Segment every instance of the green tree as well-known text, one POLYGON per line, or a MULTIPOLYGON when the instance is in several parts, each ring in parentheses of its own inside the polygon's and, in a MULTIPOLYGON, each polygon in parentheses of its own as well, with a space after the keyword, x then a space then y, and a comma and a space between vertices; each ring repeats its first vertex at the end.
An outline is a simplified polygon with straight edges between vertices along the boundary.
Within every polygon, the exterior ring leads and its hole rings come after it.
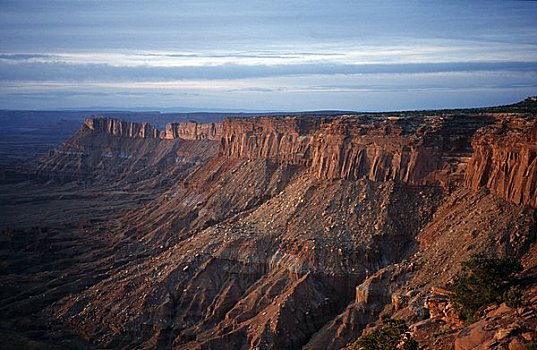
POLYGON ((505 292, 517 284, 516 274, 522 270, 522 266, 516 259, 507 257, 503 258, 491 258, 480 255, 474 255, 467 261, 463 263, 463 268, 460 275, 456 279, 452 287, 454 293, 452 299, 459 312, 460 316, 465 319, 474 322, 477 311, 483 307, 494 302, 500 302, 504 301, 505 292))
POLYGON ((383 320, 383 325, 369 334, 361 337, 360 338, 357 343, 357 349, 366 350, 418 350, 417 342, 411 338, 409 329, 404 320, 400 320, 388 318, 383 320))

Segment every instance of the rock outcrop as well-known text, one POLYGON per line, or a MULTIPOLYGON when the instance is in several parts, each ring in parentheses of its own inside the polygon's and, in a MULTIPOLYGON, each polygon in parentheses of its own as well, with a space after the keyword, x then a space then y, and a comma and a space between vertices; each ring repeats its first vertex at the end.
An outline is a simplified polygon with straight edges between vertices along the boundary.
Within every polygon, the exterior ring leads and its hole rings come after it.
POLYGON ((475 190, 485 186, 494 194, 510 202, 537 207, 537 118, 530 115, 522 117, 518 115, 507 115, 498 115, 498 121, 488 127, 479 130, 473 138, 472 145, 474 150, 465 179, 465 185, 475 190))
POLYGON ((190 123, 168 124, 166 130, 176 130, 180 133, 167 135, 149 124, 123 121, 109 118, 86 119, 80 130, 71 138, 38 162, 37 174, 42 177, 64 180, 80 179, 85 180, 116 180, 124 179, 130 182, 135 182, 145 179, 156 179, 159 175, 167 183, 179 173, 189 171, 202 164, 217 153, 219 145, 215 139, 219 134, 220 127, 215 123, 199 124, 194 122, 190 123))
POLYGON ((121 137, 138 138, 159 138, 169 140, 177 139, 188 140, 206 140, 219 141, 222 134, 222 123, 199 123, 194 121, 171 123, 167 123, 164 131, 160 131, 150 124, 143 122, 141 123, 110 118, 89 118, 84 121, 83 128, 86 128, 94 132, 121 137))
POLYGON ((185 140, 208 140, 219 141, 222 134, 222 123, 200 123, 193 121, 187 121, 189 122, 169 123, 167 124, 165 130, 161 135, 162 138, 167 139, 174 139, 179 138, 185 140))
POLYGON ((501 197, 516 204, 537 205, 537 122, 533 115, 515 114, 508 116, 501 114, 447 114, 427 117, 398 117, 346 116, 319 118, 303 117, 239 119, 225 119, 220 154, 224 156, 251 159, 263 159, 306 166, 320 179, 346 179, 355 180, 363 178, 378 182, 391 181, 411 185, 427 185, 449 187, 464 185, 475 190, 485 186, 501 197))
POLYGON ((260 118, 229 118, 224 121, 222 140, 222 144, 220 152, 222 156, 251 159, 266 159, 293 164, 309 165, 312 159, 311 146, 315 136, 324 118, 292 117, 279 118, 275 117, 262 117, 260 118))
POLYGON ((355 180, 363 178, 379 182, 391 180, 412 185, 432 185, 447 186, 461 181, 464 169, 471 153, 470 143, 472 136, 477 129, 491 122, 490 117, 482 116, 446 115, 426 117, 402 117, 344 116, 325 118, 299 117, 285 118, 227 119, 224 123, 221 152, 224 156, 253 159, 262 158, 308 166, 318 179, 344 179, 355 180))
MULTIPOLYGON (((445 188, 463 185, 474 190, 485 187, 498 196, 513 203, 537 207, 537 121, 532 114, 477 113, 473 114, 447 114, 428 116, 393 116, 349 115, 326 117, 293 116, 287 117, 227 118, 223 124, 189 122, 171 123, 161 132, 149 124, 129 122, 107 118, 87 119, 81 131, 114 137, 163 141, 183 140, 190 141, 220 141, 220 156, 253 160, 262 159, 307 167, 318 179, 340 179, 357 180, 363 178, 377 182, 390 181, 410 185, 440 186, 445 188)), ((89 155, 81 151, 74 140, 69 140, 52 155, 89 155)), ((133 157, 132 152, 119 151, 119 158, 133 157)), ((41 175, 51 171, 43 164, 40 168, 41 175)), ((108 150, 101 153, 108 159, 114 152, 108 150)), ((143 149, 148 148, 140 145, 135 147, 143 149)))
POLYGON ((159 138, 159 133, 157 129, 148 123, 139 123, 109 118, 90 118, 85 120, 84 125, 86 127, 90 130, 99 133, 103 133, 116 136, 121 136, 133 138, 159 138))

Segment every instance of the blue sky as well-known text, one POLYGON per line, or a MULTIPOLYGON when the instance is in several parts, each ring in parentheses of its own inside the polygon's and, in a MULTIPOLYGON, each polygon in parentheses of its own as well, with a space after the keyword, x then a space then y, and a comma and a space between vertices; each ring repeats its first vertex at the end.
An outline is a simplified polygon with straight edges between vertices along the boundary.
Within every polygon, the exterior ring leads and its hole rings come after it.
POLYGON ((509 103, 537 93, 537 1, 289 1, 112 1, 67 0, 63 1, 0 1, 0 108, 41 109, 109 107, 130 109, 141 107, 204 110, 309 110, 332 109, 370 111, 481 106, 509 103))

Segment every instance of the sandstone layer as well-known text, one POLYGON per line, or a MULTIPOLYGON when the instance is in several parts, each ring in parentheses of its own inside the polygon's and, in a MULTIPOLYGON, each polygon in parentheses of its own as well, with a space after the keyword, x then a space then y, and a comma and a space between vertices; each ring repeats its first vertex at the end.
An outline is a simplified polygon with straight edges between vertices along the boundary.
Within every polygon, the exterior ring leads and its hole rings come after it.
POLYGON ((220 141, 222 130, 222 123, 198 123, 194 121, 187 121, 189 122, 168 123, 162 136, 164 139, 174 139, 178 138, 186 140, 207 140, 220 141))
POLYGON ((228 119, 224 122, 220 156, 250 159, 267 159, 272 161, 306 166, 317 178, 330 180, 339 179, 355 180, 364 178, 377 182, 390 181, 410 185, 427 185, 448 188, 462 185, 475 190, 485 186, 499 196, 516 204, 537 205, 537 155, 536 151, 537 125, 534 115, 528 114, 445 114, 422 117, 377 116, 346 116, 319 118, 303 117, 276 118, 228 119))
POLYGON ((90 130, 101 133, 117 136, 121 136, 133 138, 158 138, 158 129, 147 123, 139 123, 107 118, 98 118, 94 119, 90 118, 85 120, 84 125, 86 127, 90 130))
POLYGON ((534 116, 500 115, 496 123, 480 130, 472 139, 473 153, 465 179, 465 185, 475 190, 484 187, 488 188, 491 192, 508 201, 518 204, 526 204, 537 208, 537 120, 534 116))

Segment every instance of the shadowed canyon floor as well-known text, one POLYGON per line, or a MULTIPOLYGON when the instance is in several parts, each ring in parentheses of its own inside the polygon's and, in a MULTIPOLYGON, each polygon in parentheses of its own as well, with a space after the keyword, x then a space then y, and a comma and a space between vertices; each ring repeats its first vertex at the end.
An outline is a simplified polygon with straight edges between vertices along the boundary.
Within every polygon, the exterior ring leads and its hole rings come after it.
POLYGON ((225 119, 224 124, 185 122, 168 125, 162 132, 148 124, 106 119, 88 119, 73 137, 34 164, 32 177, 5 177, 0 187, 1 263, 0 338, 7 348, 64 349, 80 348, 243 349, 351 349, 362 332, 371 330, 383 315, 405 319, 421 346, 431 349, 512 348, 537 341, 536 277, 537 119, 532 99, 517 105, 478 110, 377 114, 314 116, 299 115, 225 119), (471 325, 455 324, 434 301, 439 291, 449 287, 464 261, 474 253, 514 256, 522 261, 526 305, 516 310, 503 305, 490 308, 484 318, 471 325))

